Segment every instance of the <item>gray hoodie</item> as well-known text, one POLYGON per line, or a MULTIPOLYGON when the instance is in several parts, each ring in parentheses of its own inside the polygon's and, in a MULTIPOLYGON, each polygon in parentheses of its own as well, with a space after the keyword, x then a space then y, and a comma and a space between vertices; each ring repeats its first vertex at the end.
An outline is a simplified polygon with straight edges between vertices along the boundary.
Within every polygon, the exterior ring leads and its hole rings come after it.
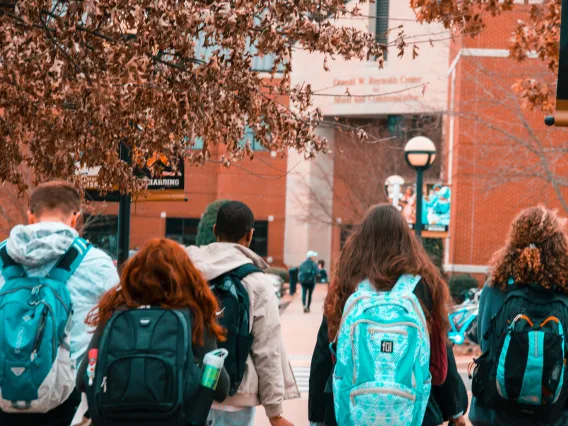
MULTIPOLYGON (((97 305, 100 298, 107 290, 118 284, 119 280, 117 271, 111 258, 101 250, 93 247, 89 251, 80 265, 67 283, 73 305, 72 329, 70 334, 71 342, 71 358, 77 360, 84 354, 92 337, 91 330, 85 323, 88 312, 97 305)), ((45 276, 66 251, 78 235, 76 230, 58 222, 42 222, 31 225, 20 225, 13 228, 7 243, 7 251, 9 256, 26 269, 28 276, 45 276)), ((4 280, 0 273, 0 291, 4 284, 4 280)))
MULTIPOLYGON (((227 407, 247 407, 263 405, 269 418, 283 414, 282 402, 286 399, 300 398, 300 394, 286 353, 283 345, 278 304, 271 282, 261 273, 254 273, 244 278, 243 283, 250 297, 252 333, 254 337, 254 341, 241 385, 236 395, 228 399, 221 405, 214 405, 214 409, 223 409, 227 407)), ((261 269, 269 267, 262 258, 246 247, 237 244, 225 243, 215 243, 204 247, 188 247, 187 252, 197 268, 203 273, 206 280, 211 280, 223 274, 246 264, 254 264, 261 269)))

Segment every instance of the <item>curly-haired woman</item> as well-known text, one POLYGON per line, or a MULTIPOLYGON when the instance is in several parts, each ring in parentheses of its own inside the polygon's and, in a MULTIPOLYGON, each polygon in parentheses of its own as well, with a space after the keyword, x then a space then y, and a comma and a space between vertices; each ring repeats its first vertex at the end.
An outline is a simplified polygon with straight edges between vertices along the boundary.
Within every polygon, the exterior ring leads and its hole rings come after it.
POLYGON ((525 210, 514 220, 505 246, 496 252, 491 263, 490 276, 481 294, 478 321, 478 335, 483 338, 480 343, 484 355, 476 361, 479 366, 474 378, 474 396, 469 418, 475 426, 502 425, 568 425, 568 412, 566 408, 566 390, 561 390, 565 358, 561 355, 565 350, 562 327, 556 318, 568 317, 568 241, 563 228, 564 222, 554 211, 540 206, 525 210), (544 418, 555 410, 554 404, 560 404, 558 416, 553 416, 548 420, 544 418), (548 378, 560 375, 552 385, 548 378), (553 355, 556 345, 560 356, 553 355), (508 405, 505 400, 515 402, 508 405), (483 384, 476 387, 476 381, 483 384))

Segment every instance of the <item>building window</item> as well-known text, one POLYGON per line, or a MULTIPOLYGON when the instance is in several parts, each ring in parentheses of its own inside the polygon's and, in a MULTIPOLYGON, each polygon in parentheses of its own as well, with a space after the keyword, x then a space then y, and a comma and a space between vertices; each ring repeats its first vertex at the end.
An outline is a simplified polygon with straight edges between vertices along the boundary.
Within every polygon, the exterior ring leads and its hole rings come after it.
POLYGON ((166 218, 166 237, 175 241, 185 246, 192 246, 196 244, 197 231, 200 219, 190 218, 166 218))
POLYGON ((376 38, 378 43, 384 44, 388 43, 389 17, 389 0, 375 0, 376 6, 376 11, 375 32, 376 38))
POLYGON ((268 221, 255 221, 255 230, 252 242, 250 247, 254 252, 263 257, 268 257, 268 221))
POLYGON ((117 259, 118 247, 118 217, 113 215, 98 215, 84 214, 83 237, 95 246, 101 249, 111 256, 113 259, 117 259))

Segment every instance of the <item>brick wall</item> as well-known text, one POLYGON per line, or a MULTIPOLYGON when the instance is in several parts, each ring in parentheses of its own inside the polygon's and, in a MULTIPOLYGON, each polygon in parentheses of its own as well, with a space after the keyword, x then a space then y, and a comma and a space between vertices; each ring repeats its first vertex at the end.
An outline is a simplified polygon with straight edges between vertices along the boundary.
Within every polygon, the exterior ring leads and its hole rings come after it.
MULTIPOLYGON (((451 50, 454 58, 461 46, 479 50, 475 56, 462 56, 456 69, 454 152, 453 162, 451 242, 449 248, 449 263, 460 265, 487 265, 493 253, 504 243, 511 222, 518 212, 524 208, 540 203, 556 208, 562 207, 551 183, 546 181, 546 170, 543 166, 543 159, 551 164, 550 170, 559 175, 565 175, 567 171, 565 160, 548 155, 542 155, 542 148, 565 146, 568 135, 564 130, 546 128, 543 122, 544 114, 519 109, 519 99, 510 88, 519 78, 535 76, 552 80, 556 77, 549 73, 543 63, 534 59, 519 63, 506 57, 495 57, 499 54, 486 49, 507 49, 511 32, 516 21, 527 17, 527 7, 517 7, 515 11, 496 18, 488 18, 486 31, 474 38, 465 37, 451 50)), ((568 191, 561 190, 567 197, 568 191)))

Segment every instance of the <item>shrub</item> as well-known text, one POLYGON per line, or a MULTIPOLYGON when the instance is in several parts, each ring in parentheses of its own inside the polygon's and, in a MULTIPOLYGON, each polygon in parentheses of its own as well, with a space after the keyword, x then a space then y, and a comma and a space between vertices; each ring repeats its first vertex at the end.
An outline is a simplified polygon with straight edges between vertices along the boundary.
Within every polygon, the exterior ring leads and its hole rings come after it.
POLYGON ((276 275, 280 277, 287 283, 290 281, 290 278, 288 270, 284 268, 276 267, 270 267, 263 272, 268 273, 276 275))
POLYGON ((213 226, 216 222, 217 214, 220 207, 228 202, 228 200, 218 200, 208 205, 199 223, 198 228, 196 239, 196 246, 204 246, 212 243, 217 241, 217 240, 213 232, 213 226))
POLYGON ((449 282, 450 290, 452 296, 457 303, 461 303, 465 300, 465 296, 470 289, 474 288, 478 288, 478 281, 469 274, 462 275, 453 275, 449 282))
POLYGON ((423 238, 422 243, 427 253, 433 262, 438 268, 444 277, 443 262, 444 248, 442 240, 438 238, 423 238))

